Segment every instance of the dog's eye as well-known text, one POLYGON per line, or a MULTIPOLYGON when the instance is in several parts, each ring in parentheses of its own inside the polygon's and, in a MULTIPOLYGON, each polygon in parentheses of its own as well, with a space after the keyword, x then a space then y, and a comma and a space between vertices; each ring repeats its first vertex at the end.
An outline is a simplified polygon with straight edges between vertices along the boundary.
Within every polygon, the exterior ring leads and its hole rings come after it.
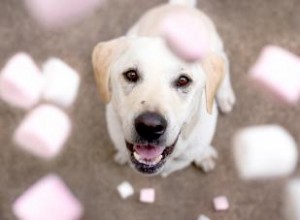
POLYGON ((175 82, 175 86, 178 88, 182 88, 186 87, 190 85, 192 81, 189 77, 185 75, 181 75, 175 82))
POLYGON ((130 69, 126 71, 123 73, 124 78, 129 82, 135 83, 136 82, 139 80, 139 76, 137 70, 133 69, 130 69))

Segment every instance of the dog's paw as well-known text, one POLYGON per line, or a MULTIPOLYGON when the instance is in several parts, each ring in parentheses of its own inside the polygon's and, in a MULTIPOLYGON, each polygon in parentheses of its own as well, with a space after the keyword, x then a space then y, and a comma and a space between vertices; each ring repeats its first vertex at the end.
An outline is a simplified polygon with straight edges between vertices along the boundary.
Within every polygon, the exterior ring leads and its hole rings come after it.
POLYGON ((208 147, 201 158, 197 158, 194 162, 196 166, 200 168, 206 173, 210 172, 211 171, 215 168, 216 164, 215 160, 217 159, 218 155, 217 151, 214 148, 210 146, 211 147, 208 147))
POLYGON ((128 161, 129 157, 128 159, 128 154, 120 151, 116 153, 114 157, 114 161, 118 164, 121 165, 125 165, 128 161))
POLYGON ((227 113, 231 112, 233 108, 236 101, 236 98, 233 89, 230 87, 226 89, 224 89, 218 93, 217 97, 217 101, 219 108, 220 109, 222 113, 227 113))

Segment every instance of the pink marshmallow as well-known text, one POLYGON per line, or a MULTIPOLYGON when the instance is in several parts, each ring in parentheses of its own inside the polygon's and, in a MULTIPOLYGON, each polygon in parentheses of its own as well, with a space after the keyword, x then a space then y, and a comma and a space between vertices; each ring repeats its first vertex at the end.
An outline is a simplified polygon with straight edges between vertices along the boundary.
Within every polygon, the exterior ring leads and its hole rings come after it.
POLYGON ((78 220, 82 215, 83 209, 79 201, 73 196, 71 192, 64 183, 58 176, 52 174, 43 178, 33 185, 15 201, 12 208, 14 213, 19 219, 26 220, 78 220))
POLYGON ((22 148, 30 152, 36 156, 43 157, 41 158, 49 159, 57 155, 70 134, 71 126, 70 120, 65 113, 58 108, 50 105, 42 105, 35 109, 26 116, 24 120, 21 124, 17 129, 14 135, 14 139, 17 144, 22 148))
POLYGON ((43 87, 43 77, 32 59, 28 54, 22 53, 18 53, 11 58, 4 67, 0 76, 0 94, 1 98, 9 103, 14 106, 20 107, 26 109, 33 107, 39 100, 41 96, 43 87))
POLYGON ((140 201, 146 203, 154 203, 155 199, 155 190, 151 188, 144 188, 146 189, 142 189, 140 192, 140 201))
POLYGON ((161 31, 171 49, 180 57, 186 61, 193 62, 201 59, 208 53, 209 49, 209 36, 207 31, 207 27, 201 21, 198 17, 192 15, 184 12, 179 13, 168 14, 162 23, 161 31))
POLYGON ((300 58, 293 54, 279 47, 275 46, 266 46, 263 50, 260 56, 255 64, 250 71, 250 78, 257 82, 260 86, 274 95, 281 100, 291 104, 296 104, 299 98, 300 94, 300 58))
POLYGON ((218 196, 220 197, 215 197, 213 200, 214 209, 217 211, 224 211, 229 209, 229 203, 227 197, 223 196, 218 196))
POLYGON ((103 4, 104 0, 25 0, 26 5, 32 15, 35 19, 44 26, 48 28, 59 28, 70 25, 77 22, 82 19, 86 16, 91 13, 99 6, 103 4))

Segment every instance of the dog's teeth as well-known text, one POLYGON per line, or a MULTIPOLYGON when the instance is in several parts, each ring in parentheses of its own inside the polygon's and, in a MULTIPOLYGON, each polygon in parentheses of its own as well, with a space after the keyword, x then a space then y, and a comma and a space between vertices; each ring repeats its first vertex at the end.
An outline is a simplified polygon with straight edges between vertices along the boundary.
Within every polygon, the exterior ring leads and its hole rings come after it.
POLYGON ((133 154, 135 159, 139 161, 141 161, 141 159, 140 155, 138 155, 135 151, 133 154))

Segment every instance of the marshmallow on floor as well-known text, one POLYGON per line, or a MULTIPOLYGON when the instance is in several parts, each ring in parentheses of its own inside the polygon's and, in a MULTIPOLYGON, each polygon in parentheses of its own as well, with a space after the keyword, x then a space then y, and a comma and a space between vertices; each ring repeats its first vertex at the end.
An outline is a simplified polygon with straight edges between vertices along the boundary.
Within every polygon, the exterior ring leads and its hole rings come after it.
POLYGON ((207 31, 207 28, 203 22, 199 18, 199 14, 193 14, 182 11, 182 12, 171 13, 167 15, 162 23, 161 30, 162 35, 166 40, 167 43, 176 55, 189 62, 193 62, 197 61, 201 59, 208 53, 209 49, 209 35, 207 31))
POLYGON ((300 58, 288 51, 276 46, 266 46, 261 53, 258 59, 255 64, 250 71, 250 78, 258 85, 263 89, 267 91, 278 99, 287 103, 296 104, 299 99, 300 95, 300 58))
POLYGON ((50 100, 59 105, 64 107, 68 107, 73 104, 74 100, 75 100, 77 95, 80 82, 79 76, 77 72, 62 61, 56 58, 51 58, 45 63, 43 67, 43 71, 45 76, 45 87, 43 95, 46 100, 50 100))
POLYGON ((37 182, 33 185, 17 199, 14 203, 12 208, 14 213, 19 219, 26 220, 78 220, 82 217, 83 209, 79 201, 75 198, 67 187, 61 179, 57 175, 50 174, 37 182))
POLYGON ((1 98, 10 104, 14 106, 19 107, 24 109, 28 109, 34 106, 39 101, 41 96, 44 83, 43 77, 41 72, 32 59, 28 54, 24 53, 18 53, 11 58, 4 67, 0 76, 0 94, 1 98))
POLYGON ((129 182, 125 181, 121 183, 117 188, 118 191, 121 197, 121 198, 125 199, 133 195, 134 194, 134 190, 132 186, 129 182))
POLYGON ((215 197, 213 200, 213 205, 215 210, 218 211, 225 211, 229 209, 229 203, 227 197, 223 196, 218 196, 220 197, 215 197))
POLYGON ((241 178, 246 179, 254 179, 286 176, 292 173, 296 168, 298 157, 297 146, 291 135, 283 128, 277 125, 263 125, 261 126, 256 126, 245 128, 237 132, 233 139, 233 149, 234 157, 237 169, 241 178))
POLYGON ((26 116, 24 120, 15 132, 14 137, 14 141, 22 148, 30 152, 36 156, 43 157, 41 158, 49 159, 57 155, 60 151, 68 137, 70 133, 71 128, 71 124, 69 118, 63 111, 56 107, 49 105, 43 105, 38 107, 31 112, 26 116))
POLYGON ((140 201, 144 203, 154 203, 155 199, 155 190, 152 188, 144 188, 146 189, 141 189, 140 194, 140 201))
POLYGON ((82 19, 89 14, 96 10, 100 6, 104 3, 104 0, 24 0, 29 11, 34 18, 42 25, 47 28, 54 29, 65 27, 75 23, 82 19))
POLYGON ((300 218, 300 179, 293 179, 288 182, 285 189, 284 202, 284 210, 285 220, 299 220, 300 218))
POLYGON ((200 215, 197 220, 210 220, 210 218, 204 215, 200 215))

